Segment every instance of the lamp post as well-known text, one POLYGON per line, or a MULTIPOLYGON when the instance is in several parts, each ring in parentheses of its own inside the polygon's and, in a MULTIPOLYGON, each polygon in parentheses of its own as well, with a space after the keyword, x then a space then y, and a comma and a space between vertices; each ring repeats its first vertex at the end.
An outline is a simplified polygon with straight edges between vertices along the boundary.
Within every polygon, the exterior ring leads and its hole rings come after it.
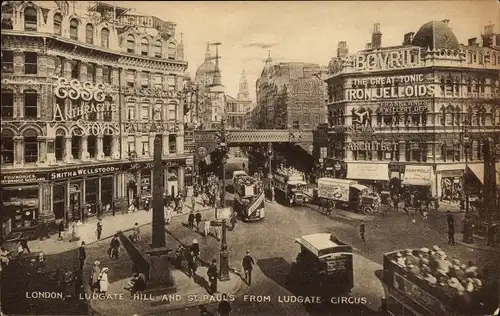
POLYGON ((275 200, 274 192, 272 184, 272 155, 273 153, 272 144, 270 141, 268 144, 268 150, 267 152, 269 160, 268 161, 269 172, 268 176, 269 180, 269 186, 271 197, 271 202, 274 202, 275 200))
POLYGON ((465 120, 463 123, 462 138, 462 146, 464 147, 465 159, 465 163, 464 182, 463 184, 465 196, 465 216, 463 224, 463 242, 469 244, 473 243, 473 226, 470 212, 469 207, 469 194, 466 181, 466 175, 468 168, 468 151, 470 140, 468 133, 469 121, 465 120))

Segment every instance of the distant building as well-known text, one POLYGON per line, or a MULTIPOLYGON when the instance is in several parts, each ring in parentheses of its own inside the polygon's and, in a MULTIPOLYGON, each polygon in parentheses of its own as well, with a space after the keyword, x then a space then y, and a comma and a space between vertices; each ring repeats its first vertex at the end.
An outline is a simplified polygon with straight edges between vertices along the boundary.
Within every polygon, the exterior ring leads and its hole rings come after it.
POLYGON ((236 99, 230 96, 231 95, 226 95, 226 114, 227 124, 228 128, 240 129, 244 128, 245 114, 250 111, 252 102, 249 97, 248 87, 248 83, 246 78, 245 71, 243 70, 240 78, 238 95, 236 99))
POLYGON ((256 91, 257 103, 254 120, 256 128, 264 128, 286 129, 286 128, 305 129, 315 128, 320 123, 324 122, 326 113, 325 108, 325 86, 320 74, 322 69, 318 64, 295 62, 286 62, 274 63, 269 55, 260 77, 256 83, 256 91))

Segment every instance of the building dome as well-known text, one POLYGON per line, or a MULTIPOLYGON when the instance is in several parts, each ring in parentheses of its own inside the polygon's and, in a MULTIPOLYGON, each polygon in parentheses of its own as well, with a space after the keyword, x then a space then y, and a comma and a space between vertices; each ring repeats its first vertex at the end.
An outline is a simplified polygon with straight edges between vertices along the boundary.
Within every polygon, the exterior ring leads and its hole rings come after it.
POLYGON ((412 45, 419 46, 424 48, 439 49, 459 49, 459 44, 457 39, 455 35, 451 29, 447 25, 446 21, 431 21, 423 25, 415 35, 412 42, 412 45))
POLYGON ((196 78, 199 78, 207 76, 213 76, 216 70, 215 64, 210 61, 205 61, 204 63, 199 66, 196 72, 196 78))

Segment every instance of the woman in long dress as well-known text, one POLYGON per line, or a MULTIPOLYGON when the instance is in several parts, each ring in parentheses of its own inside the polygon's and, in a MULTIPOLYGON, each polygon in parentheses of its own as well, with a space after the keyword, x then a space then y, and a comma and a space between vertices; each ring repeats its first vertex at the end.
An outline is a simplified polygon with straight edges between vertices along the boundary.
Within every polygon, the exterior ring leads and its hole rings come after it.
POLYGON ((95 261, 94 264, 91 277, 91 288, 93 293, 98 292, 99 292, 99 278, 101 271, 100 267, 100 263, 99 261, 95 261))
POLYGON ((100 293, 104 293, 105 294, 107 292, 109 284, 108 275, 109 268, 106 267, 102 269, 100 274, 99 277, 99 281, 100 293))

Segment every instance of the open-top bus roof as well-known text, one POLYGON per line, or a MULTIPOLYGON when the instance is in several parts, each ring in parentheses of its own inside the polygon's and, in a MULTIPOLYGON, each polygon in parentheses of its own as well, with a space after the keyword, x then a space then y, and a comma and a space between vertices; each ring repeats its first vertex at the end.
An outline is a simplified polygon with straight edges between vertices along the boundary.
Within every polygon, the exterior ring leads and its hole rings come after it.
POLYGON ((349 246, 343 243, 329 233, 319 233, 315 234, 312 234, 299 237, 294 240, 299 244, 318 257, 322 258, 330 255, 333 253, 352 253, 352 248, 349 246))

